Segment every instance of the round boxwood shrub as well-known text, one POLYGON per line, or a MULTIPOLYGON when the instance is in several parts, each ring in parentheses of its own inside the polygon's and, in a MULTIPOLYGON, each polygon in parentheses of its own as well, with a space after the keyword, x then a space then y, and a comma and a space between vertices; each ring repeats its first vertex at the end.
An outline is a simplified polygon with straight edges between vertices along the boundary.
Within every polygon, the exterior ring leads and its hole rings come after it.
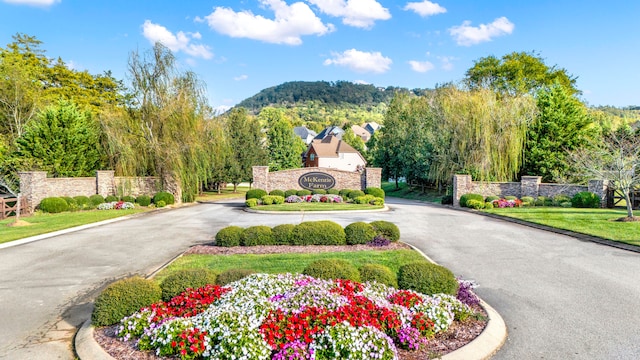
POLYGON ((441 199, 441 204, 446 205, 452 205, 453 203, 453 195, 444 195, 441 199))
POLYGON ((363 222, 355 222, 345 226, 344 230, 346 237, 346 243, 350 245, 365 244, 370 241, 376 236, 376 232, 371 224, 363 222))
POLYGON ((353 202, 356 204, 369 204, 376 198, 371 195, 363 195, 365 196, 360 196, 353 199, 353 202))
POLYGON ((257 226, 252 226, 245 229, 242 233, 240 239, 240 244, 243 246, 273 245, 275 243, 274 241, 271 227, 262 225, 257 226))
POLYGON ((236 226, 230 226, 223 228, 217 232, 215 238, 215 242, 217 246, 228 247, 239 246, 240 244, 242 234, 244 230, 242 227, 236 226))
POLYGON ((449 294, 455 296, 458 290, 458 283, 452 272, 448 269, 439 265, 426 262, 415 262, 400 266, 398 273, 398 285, 400 289, 413 290, 427 295, 431 295, 439 293, 449 294))
POLYGON ((78 206, 78 208, 83 209, 91 207, 91 202, 89 198, 89 197, 81 195, 79 196, 75 196, 73 199, 78 206))
POLYGON ((600 208, 601 202, 601 197, 592 192, 586 192, 580 192, 574 195, 571 201, 573 207, 580 208, 600 208))
MULTIPOLYGON (((271 195, 266 195, 261 198, 262 205, 266 205, 279 204, 283 204, 285 199, 281 196, 271 195)), ((251 200, 253 199, 248 199, 251 200)))
POLYGON ((360 275, 358 269, 348 261, 340 259, 321 259, 312 262, 303 270, 303 274, 316 278, 329 280, 334 279, 345 279, 355 281, 360 281, 360 275))
POLYGON ((322 220, 320 221, 307 221, 296 225, 292 233, 292 239, 291 241, 293 245, 346 245, 346 236, 343 227, 335 222, 327 220, 322 220))
POLYGON ((153 201, 156 205, 160 201, 164 201, 166 205, 170 205, 175 203, 175 199, 173 194, 172 194, 168 192, 163 191, 159 192, 154 195, 153 201))
POLYGON ((162 208, 166 206, 167 205, 165 201, 163 200, 158 200, 160 201, 155 202, 156 207, 158 208, 162 208))
POLYGON ((129 316, 140 309, 160 301, 162 296, 162 291, 159 285, 155 281, 144 279, 140 277, 133 277, 114 282, 105 288, 100 295, 96 298, 92 315, 92 322, 94 326, 109 326, 117 323, 126 316, 129 316))
POLYGON ((338 195, 339 195, 339 190, 334 188, 327 190, 327 194, 338 195))
POLYGON ((544 196, 540 196, 534 201, 535 206, 551 206, 552 204, 552 200, 549 198, 544 196))
POLYGON ((272 228, 272 232, 274 243, 277 245, 292 245, 292 236, 295 225, 291 224, 282 224, 276 226, 272 228))
POLYGON ((360 277, 362 282, 376 282, 384 284, 393 287, 397 287, 397 281, 395 273, 388 267, 383 265, 377 264, 364 264, 359 270, 360 277))
POLYGON ((559 194, 552 197, 552 205, 555 206, 561 206, 562 203, 567 202, 571 202, 572 198, 566 195, 559 194))
POLYGON ((175 272, 165 278, 160 285, 162 292, 162 301, 168 301, 180 294, 188 288, 195 289, 203 287, 208 284, 216 284, 216 274, 212 271, 208 269, 183 269, 175 272))
POLYGON ((479 194, 469 193, 468 193, 461 196, 459 201, 461 207, 468 207, 466 203, 470 200, 482 201, 484 203, 485 201, 483 196, 479 194))
POLYGON ((376 187, 367 187, 364 192, 368 195, 373 195, 374 197, 385 198, 385 193, 383 189, 376 187))
POLYGON ((98 194, 94 194, 89 197, 89 200, 90 202, 94 207, 105 202, 105 198, 102 196, 98 194))
POLYGON ((58 213, 66 211, 69 209, 69 205, 64 199, 57 197, 49 197, 45 198, 40 202, 39 207, 43 212, 52 213, 58 213))
POLYGON ((66 196, 59 197, 62 199, 70 206, 78 205, 74 198, 66 196))
POLYGON ((135 203, 135 197, 128 195, 124 196, 122 196, 120 200, 126 202, 135 203))
POLYGON ((521 199, 523 207, 524 206, 534 206, 535 204, 535 200, 533 197, 527 196, 523 196, 521 199))
POLYGON ((320 194, 322 195, 327 194, 327 191, 324 189, 314 189, 313 191, 312 189, 312 194, 320 194))
POLYGON ((254 198, 256 199, 260 199, 265 196, 268 195, 266 191, 262 189, 256 189, 251 189, 247 191, 245 195, 245 199, 250 199, 254 198))
POLYGON ((504 196, 504 199, 507 200, 516 200, 519 199, 515 196, 504 196))
POLYGON ((354 190, 346 188, 344 189, 339 190, 339 195, 344 198, 348 198, 348 194, 352 191, 354 190))
POLYGON ((112 195, 107 195, 109 196, 105 197, 105 202, 113 202, 118 201, 118 198, 116 196, 112 195))
POLYGON ((386 221, 380 220, 376 221, 370 222, 370 225, 372 225, 377 235, 379 235, 393 242, 400 240, 400 231, 398 227, 393 223, 386 221))
POLYGON ((491 195, 489 196, 488 196, 483 200, 486 202, 492 202, 496 200, 499 200, 500 198, 499 196, 491 195))
POLYGON ((285 198, 290 196, 293 195, 297 195, 298 190, 294 189, 290 189, 285 191, 285 198))
POLYGON ((147 195, 139 195, 135 200, 136 203, 141 206, 149 206, 151 203, 151 197, 147 195))
POLYGON ((384 205, 385 200, 382 198, 378 197, 374 197, 370 202, 371 205, 384 205))
POLYGON ((312 194, 311 190, 303 189, 302 190, 298 190, 296 193, 297 196, 307 196, 312 194))
POLYGON ((240 280, 252 274, 256 273, 256 271, 249 269, 241 269, 230 269, 223 272, 218 275, 216 280, 216 284, 222 286, 228 285, 229 283, 240 280))
POLYGON ((494 207, 493 203, 491 202, 485 202, 484 207, 484 209, 493 209, 494 207))
POLYGON ((269 195, 285 197, 285 193, 284 191, 276 189, 269 192, 269 195))
POLYGON ((485 205, 485 203, 486 202, 473 199, 471 199, 467 201, 466 207, 477 210, 479 209, 483 209, 485 205))
POLYGON ((257 206, 259 202, 258 199, 252 198, 253 199, 248 199, 245 201, 245 205, 250 208, 253 207, 257 206))
POLYGON ((355 199, 361 196, 365 196, 366 194, 361 190, 353 190, 349 192, 347 196, 351 199, 355 199))

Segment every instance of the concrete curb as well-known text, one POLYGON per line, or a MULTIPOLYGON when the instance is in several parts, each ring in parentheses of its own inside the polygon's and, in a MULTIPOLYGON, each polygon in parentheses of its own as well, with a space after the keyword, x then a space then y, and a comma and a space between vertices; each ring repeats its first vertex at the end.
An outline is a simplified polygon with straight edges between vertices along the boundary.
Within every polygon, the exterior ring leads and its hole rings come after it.
POLYGON ((116 360, 108 354, 94 339, 94 328, 91 323, 91 319, 87 319, 78 331, 74 339, 75 352, 78 358, 82 360, 116 360))
POLYGON ((351 213, 359 213, 382 212, 389 211, 391 210, 386 204, 383 209, 361 210, 344 210, 322 211, 306 211, 302 210, 298 211, 269 211, 257 210, 249 208, 244 208, 243 211, 251 213, 266 214, 291 215, 312 214, 328 214, 351 213))
MULTIPOLYGON (((508 336, 506 324, 500 314, 487 303, 481 299, 481 305, 487 313, 488 317, 488 321, 486 326, 482 333, 472 341, 466 345, 450 353, 444 355, 439 359, 446 360, 483 360, 491 358, 504 344, 508 336)), ((429 261, 435 264, 438 264, 419 249, 410 244, 405 243, 424 257, 429 261)))

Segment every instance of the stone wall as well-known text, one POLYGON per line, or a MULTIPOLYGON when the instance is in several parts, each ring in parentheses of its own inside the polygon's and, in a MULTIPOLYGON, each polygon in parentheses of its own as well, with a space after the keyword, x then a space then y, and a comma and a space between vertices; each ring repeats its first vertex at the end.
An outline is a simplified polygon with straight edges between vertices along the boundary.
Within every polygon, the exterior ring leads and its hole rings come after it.
MULTIPOLYGON (((43 171, 32 171, 30 172, 19 172, 20 182, 20 192, 25 199, 30 212, 34 210, 43 198, 57 196, 67 196, 71 197, 83 195, 88 196, 99 194, 105 197, 109 195, 120 196, 124 195, 137 196, 144 194, 152 196, 163 188, 163 184, 160 178, 154 177, 114 177, 114 171, 96 171, 96 177, 68 178, 47 178, 47 173, 43 171)), ((174 194, 177 203, 181 202, 181 193, 179 185, 175 184, 171 186, 164 186, 165 190, 174 194)))
POLYGON ((540 196, 552 197, 559 194, 567 195, 571 197, 579 192, 586 191, 592 192, 600 196, 602 200, 601 206, 606 207, 607 199, 608 180, 590 180, 588 186, 569 184, 551 184, 541 183, 541 177, 537 176, 523 176, 520 182, 473 182, 470 175, 454 175, 453 182, 453 190, 454 206, 459 207, 459 200, 461 196, 467 193, 475 193, 480 194, 486 197, 491 195, 502 196, 515 196, 519 198, 526 196, 536 198, 540 196))
POLYGON ((381 168, 365 168, 364 172, 355 172, 325 168, 312 167, 295 169, 284 170, 275 172, 269 172, 268 166, 253 166, 253 188, 263 189, 268 192, 274 190, 303 189, 298 183, 299 178, 307 173, 316 172, 325 173, 332 176, 336 181, 333 188, 338 189, 360 189, 364 190, 367 187, 381 187, 381 168))

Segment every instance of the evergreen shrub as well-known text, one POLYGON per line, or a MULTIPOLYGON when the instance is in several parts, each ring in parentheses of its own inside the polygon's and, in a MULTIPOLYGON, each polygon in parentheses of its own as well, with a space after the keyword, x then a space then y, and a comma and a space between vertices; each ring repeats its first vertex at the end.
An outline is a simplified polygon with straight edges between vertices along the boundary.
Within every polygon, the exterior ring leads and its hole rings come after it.
POLYGON ((465 194, 463 194, 460 198, 459 202, 461 207, 468 207, 466 203, 470 200, 482 201, 484 203, 485 201, 483 196, 479 194, 469 193, 465 194))
POLYGON ((372 195, 362 195, 364 196, 360 196, 353 199, 353 202, 357 204, 369 204, 376 198, 372 195))
POLYGON ((258 199, 252 198, 253 199, 248 199, 245 201, 245 205, 250 208, 253 207, 257 206, 259 202, 258 199))
POLYGON ((133 277, 114 282, 105 288, 100 295, 96 298, 92 315, 92 322, 94 326, 109 326, 117 323, 123 318, 130 315, 144 307, 160 301, 162 297, 162 291, 159 285, 155 281, 144 279, 140 277, 133 277))
POLYGON ((580 192, 574 195, 571 201, 573 207, 580 208, 600 208, 601 204, 601 200, 600 196, 596 195, 595 193, 586 191, 587 192, 580 192))
POLYGON ((223 228, 217 232, 215 238, 215 242, 216 246, 227 247, 239 246, 241 241, 241 237, 244 230, 242 227, 236 226, 230 226, 223 228))
POLYGON ((411 290, 419 292, 428 295, 443 293, 455 296, 457 293, 459 284, 452 272, 446 268, 432 263, 422 262, 415 262, 400 266, 398 273, 398 285, 400 289, 411 290))
POLYGON ((86 196, 81 195, 79 196, 75 196, 73 199, 78 206, 79 209, 87 209, 92 207, 91 204, 90 198, 86 196))
POLYGON ((105 197, 105 202, 113 202, 118 201, 118 198, 116 196, 112 195, 107 195, 109 196, 105 197))
POLYGON ((346 245, 346 236, 343 227, 335 222, 327 220, 321 220, 319 221, 309 221, 303 222, 295 226, 292 233, 292 245, 346 245))
POLYGON ((262 189, 251 189, 246 192, 245 197, 246 200, 254 198, 256 199, 260 199, 265 196, 268 195, 266 191, 262 189))
POLYGON ((359 197, 361 196, 365 196, 366 194, 361 190, 353 190, 349 192, 347 196, 349 197, 347 198, 354 200, 359 197))
POLYGON ((188 288, 195 289, 203 287, 206 285, 216 283, 216 275, 212 270, 206 269, 183 269, 175 272, 166 277, 160 284, 160 287, 162 291, 162 301, 168 301, 180 294, 188 288))
POLYGON ((329 280, 334 279, 343 279, 355 281, 360 281, 360 275, 358 269, 348 261, 340 259, 321 259, 312 262, 303 270, 303 274, 316 278, 329 280))
POLYGON ((561 204, 567 202, 571 202, 572 198, 566 195, 560 194, 553 196, 552 201, 552 205, 555 206, 561 206, 561 204))
POLYGON ((484 207, 484 209, 493 209, 494 207, 493 203, 491 202, 485 202, 484 207))
POLYGON ((312 189, 312 194, 320 194, 322 195, 327 194, 327 191, 323 189, 314 189, 313 191, 312 189))
POLYGON ((282 224, 276 226, 272 228, 272 232, 274 243, 277 245, 292 245, 292 235, 295 225, 291 224, 282 224))
POLYGON ((527 196, 525 196, 521 198, 522 204, 522 206, 534 206, 535 204, 535 200, 533 197, 527 196))
POLYGON ((385 193, 383 189, 376 187, 367 187, 364 192, 368 195, 373 195, 374 197, 385 198, 385 193))
POLYGON ((338 195, 340 194, 339 190, 334 188, 327 190, 327 194, 338 195))
POLYGON ((499 196, 491 195, 489 196, 487 196, 484 201, 487 202, 492 202, 496 200, 499 200, 500 198, 499 196))
POLYGON ((120 200, 126 202, 135 203, 135 197, 127 195, 126 196, 122 196, 120 200))
POLYGON ((64 199, 57 197, 49 197, 45 198, 40 202, 39 207, 43 212, 52 213, 58 213, 68 211, 69 205, 64 199))
POLYGON ((397 288, 397 282, 396 275, 389 267, 379 264, 364 264, 359 270, 360 277, 362 282, 376 282, 387 285, 392 287, 397 288))
POLYGON ((468 200, 467 199, 466 207, 469 208, 478 210, 479 209, 483 209, 485 206, 485 202, 483 201, 472 199, 468 200))
POLYGON ((135 201, 138 205, 147 207, 148 206, 151 204, 151 197, 147 195, 139 195, 135 200, 135 201))
POLYGON ((352 191, 354 190, 346 188, 344 189, 339 190, 339 195, 345 199, 348 198, 348 194, 352 191))
POLYGON ((285 191, 285 198, 290 196, 293 195, 297 195, 298 190, 294 189, 290 189, 285 191))
POLYGON ((285 191, 276 189, 269 192, 269 195, 285 197, 285 191))
POLYGON ((173 194, 172 194, 168 192, 163 191, 159 192, 154 195, 153 201, 156 205, 160 201, 164 201, 166 205, 170 205, 175 203, 175 199, 173 194))
POLYGON ((256 273, 256 270, 246 269, 242 269, 238 268, 236 269, 230 269, 223 272, 218 275, 216 280, 216 284, 221 286, 225 286, 232 282, 240 280, 252 274, 256 273))
POLYGON ((370 222, 370 225, 372 225, 377 235, 382 236, 392 242, 398 241, 400 238, 400 231, 398 227, 393 223, 386 221, 380 220, 376 221, 370 222))
POLYGON ((271 227, 262 225, 252 226, 245 229, 242 233, 240 239, 240 246, 245 246, 274 245, 274 241, 271 227))
POLYGON ((302 190, 298 190, 296 193, 297 196, 307 196, 312 194, 311 190, 303 189, 302 190))
POLYGON ((376 236, 376 232, 371 224, 363 222, 355 222, 348 225, 344 228, 346 239, 346 243, 349 245, 365 244, 372 240, 376 236))
POLYGON ((515 196, 504 196, 504 199, 507 200, 516 200, 519 199, 515 196))
POLYGON ((90 202, 94 207, 105 202, 105 198, 102 196, 98 194, 94 194, 89 197, 90 202))
POLYGON ((163 200, 158 200, 160 201, 155 202, 156 207, 158 208, 162 208, 166 206, 167 205, 165 201, 163 200))
POLYGON ((379 197, 374 197, 370 202, 371 205, 384 205, 384 199, 379 197))

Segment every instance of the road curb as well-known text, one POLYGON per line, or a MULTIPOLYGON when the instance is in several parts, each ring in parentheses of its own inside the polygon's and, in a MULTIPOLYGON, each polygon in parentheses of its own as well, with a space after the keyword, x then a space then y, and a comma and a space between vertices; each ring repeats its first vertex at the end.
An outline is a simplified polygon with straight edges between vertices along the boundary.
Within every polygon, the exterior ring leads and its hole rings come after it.
MULTIPOLYGON (((480 305, 486 310, 488 317, 488 321, 484 330, 472 341, 466 345, 450 353, 444 355, 439 359, 446 360, 483 360, 491 358, 494 354, 500 350, 507 338, 508 334, 506 325, 503 319, 497 311, 480 298, 480 305)), ((429 261, 437 265, 437 263, 427 255, 419 249, 411 244, 405 243, 424 257, 429 261)))
POLYGON ((116 360, 108 354, 94 339, 94 327, 92 326, 91 319, 87 319, 83 324, 76 334, 74 341, 75 352, 79 360, 116 360))

